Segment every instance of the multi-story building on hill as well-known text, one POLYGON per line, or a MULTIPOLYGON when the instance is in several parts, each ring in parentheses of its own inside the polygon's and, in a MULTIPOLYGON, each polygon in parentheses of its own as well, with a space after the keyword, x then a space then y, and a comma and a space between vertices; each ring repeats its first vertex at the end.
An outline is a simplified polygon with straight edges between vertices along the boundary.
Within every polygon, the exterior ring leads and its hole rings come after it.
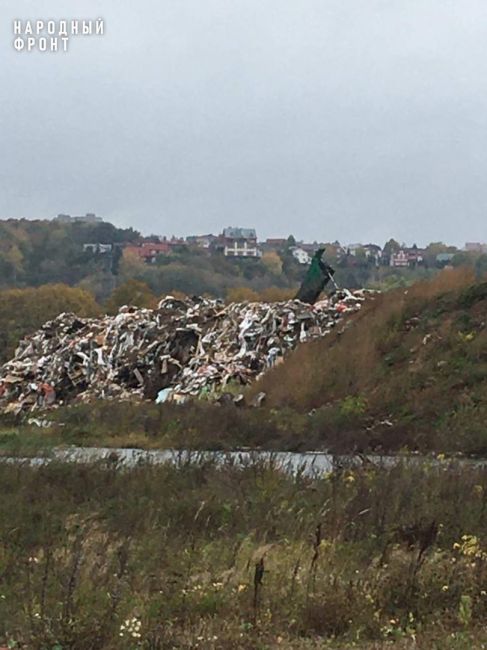
POLYGON ((250 257, 257 258, 262 255, 257 245, 257 237, 255 229, 242 228, 236 227, 229 227, 224 229, 221 239, 221 244, 223 248, 223 252, 226 257, 250 257))

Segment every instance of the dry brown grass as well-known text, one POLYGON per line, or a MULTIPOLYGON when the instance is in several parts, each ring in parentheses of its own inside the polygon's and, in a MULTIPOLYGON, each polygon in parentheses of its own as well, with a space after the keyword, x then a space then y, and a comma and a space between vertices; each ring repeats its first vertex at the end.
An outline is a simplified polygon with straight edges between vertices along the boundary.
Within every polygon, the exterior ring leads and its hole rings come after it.
POLYGON ((341 460, 333 473, 314 477, 284 474, 270 464, 256 462, 240 468, 229 462, 218 467, 210 462, 169 466, 140 465, 128 470, 114 464, 29 466, 2 464, 0 471, 0 646, 37 650, 171 650, 268 650, 275 648, 310 650, 317 648, 380 650, 385 647, 454 650, 481 648, 487 637, 477 626, 487 614, 484 586, 487 575, 487 511, 484 506, 487 483, 486 469, 445 462, 400 464, 390 468, 357 463, 344 466, 341 460), (126 631, 132 620, 138 621, 141 636, 126 631))
POLYGON ((421 315, 421 311, 442 295, 458 293, 475 283, 474 274, 467 269, 447 269, 431 280, 420 282, 405 290, 399 289, 377 296, 364 305, 363 309, 351 318, 344 332, 335 332, 321 340, 302 345, 287 357, 285 362, 268 373, 251 388, 251 395, 261 391, 267 392, 269 406, 289 406, 301 410, 315 408, 350 395, 369 394, 377 389, 377 372, 385 353, 400 343, 404 333, 398 328, 406 318, 421 315))

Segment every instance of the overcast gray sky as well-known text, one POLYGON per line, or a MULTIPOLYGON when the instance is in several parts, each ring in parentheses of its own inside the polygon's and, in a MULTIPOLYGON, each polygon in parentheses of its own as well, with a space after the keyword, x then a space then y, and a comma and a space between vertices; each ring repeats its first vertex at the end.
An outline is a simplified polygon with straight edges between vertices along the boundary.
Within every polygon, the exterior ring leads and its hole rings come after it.
POLYGON ((461 244, 466 240, 487 241, 487 2, 480 0, 101 0, 68 1, 1 0, 0 9, 0 217, 50 218, 60 211, 79 215, 91 210, 117 224, 162 234, 218 233, 225 225, 255 226, 260 237, 294 234, 307 240, 384 241, 391 236, 410 243, 440 240, 461 244), (105 19, 105 36, 72 37, 68 53, 46 54, 14 51, 12 19, 100 18, 105 19))

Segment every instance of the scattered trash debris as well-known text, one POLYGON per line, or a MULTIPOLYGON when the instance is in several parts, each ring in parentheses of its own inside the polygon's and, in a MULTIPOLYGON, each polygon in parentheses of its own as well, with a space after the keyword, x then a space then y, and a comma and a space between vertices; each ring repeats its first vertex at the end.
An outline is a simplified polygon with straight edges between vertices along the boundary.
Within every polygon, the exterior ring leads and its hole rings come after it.
POLYGON ((261 407, 264 403, 266 399, 266 393, 261 391, 256 395, 252 401, 251 406, 253 406, 257 408, 261 407))
POLYGON ((36 426, 40 428, 49 428, 54 423, 46 419, 32 418, 27 419, 27 424, 32 426, 36 426))
MULTIPOLYGON (((345 315, 358 310, 369 291, 363 290, 352 292, 343 290, 311 306, 296 300, 274 303, 233 303, 226 306, 222 301, 199 298, 180 300, 169 296, 163 299, 155 310, 123 306, 116 316, 108 316, 98 319, 82 319, 71 313, 63 313, 20 342, 14 357, 0 368, 0 412, 16 413, 96 398, 107 399, 147 399, 162 403, 166 401, 183 402, 191 397, 209 398, 214 394, 219 395, 235 385, 245 385, 280 362, 298 343, 324 336, 340 323, 345 315)), ((257 403, 262 403, 266 396, 257 396, 257 403)))

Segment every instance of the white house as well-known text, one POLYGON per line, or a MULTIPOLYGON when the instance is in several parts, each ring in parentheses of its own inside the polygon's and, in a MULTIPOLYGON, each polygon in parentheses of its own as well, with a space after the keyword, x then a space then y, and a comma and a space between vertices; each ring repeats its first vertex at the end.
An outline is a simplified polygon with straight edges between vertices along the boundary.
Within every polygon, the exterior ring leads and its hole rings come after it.
POLYGON ((293 257, 297 260, 299 264, 304 264, 302 265, 308 264, 311 262, 311 258, 308 252, 301 248, 297 247, 296 247, 292 249, 292 253, 293 257))

